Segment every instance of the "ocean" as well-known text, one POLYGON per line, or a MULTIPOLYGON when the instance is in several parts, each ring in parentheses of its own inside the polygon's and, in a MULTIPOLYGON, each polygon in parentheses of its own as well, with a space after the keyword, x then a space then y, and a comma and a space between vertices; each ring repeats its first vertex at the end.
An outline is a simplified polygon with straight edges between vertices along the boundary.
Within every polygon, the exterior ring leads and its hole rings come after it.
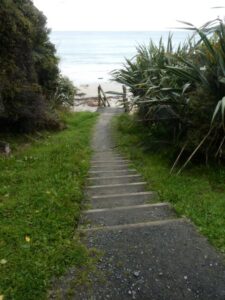
MULTIPOLYGON (((52 32, 50 36, 51 40, 55 45, 57 50, 57 54, 60 59, 60 68, 62 73, 70 78, 76 85, 95 83, 101 81, 105 82, 111 79, 110 71, 121 68, 126 58, 132 58, 136 53, 136 47, 141 44, 148 44, 150 39, 157 43, 162 35, 164 41, 166 42, 169 32, 167 31, 152 31, 150 32, 52 32)), ((173 31, 173 40, 175 46, 186 39, 188 35, 188 31, 173 31)))

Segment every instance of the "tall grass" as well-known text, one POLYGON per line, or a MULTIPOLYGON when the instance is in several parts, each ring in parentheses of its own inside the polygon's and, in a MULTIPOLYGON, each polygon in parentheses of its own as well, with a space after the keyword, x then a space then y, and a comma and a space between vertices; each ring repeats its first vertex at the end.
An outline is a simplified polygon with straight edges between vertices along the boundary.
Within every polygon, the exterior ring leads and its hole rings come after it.
POLYGON ((173 47, 173 42, 172 35, 169 35, 167 44, 164 44, 161 39, 158 45, 154 44, 152 40, 149 45, 143 45, 138 47, 136 56, 131 60, 127 59, 122 69, 114 71, 113 75, 115 80, 129 87, 133 96, 130 102, 130 107, 136 107, 141 120, 155 133, 155 138, 159 140, 163 139, 174 144, 176 149, 182 149, 185 144, 186 153, 190 154, 187 162, 198 152, 205 157, 207 162, 209 158, 212 159, 221 160, 224 155, 224 144, 225 118, 224 114, 225 106, 225 24, 223 19, 216 19, 199 28, 194 27, 191 23, 185 23, 186 29, 193 30, 193 36, 188 39, 177 47, 173 47))

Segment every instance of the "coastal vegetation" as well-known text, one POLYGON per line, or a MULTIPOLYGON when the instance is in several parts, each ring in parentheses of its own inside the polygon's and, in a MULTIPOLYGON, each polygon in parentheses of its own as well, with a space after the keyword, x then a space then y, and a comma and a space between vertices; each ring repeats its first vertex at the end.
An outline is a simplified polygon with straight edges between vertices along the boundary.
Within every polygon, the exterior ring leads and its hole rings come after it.
MULTIPOLYGON (((62 76, 59 69, 55 46, 51 43, 45 17, 34 5, 31 0, 0 0, 0 142, 9 143, 12 151, 9 155, 0 155, 0 296, 0 300, 11 299, 47 299, 52 281, 73 267, 86 267, 94 257, 80 241, 76 231, 83 205, 85 181, 88 173, 91 151, 90 144, 92 128, 98 118, 96 113, 71 113, 67 108, 73 106, 76 89, 69 78, 62 76)), ((116 118, 114 125, 119 148, 133 161, 136 167, 143 175, 151 188, 157 191, 162 201, 170 201, 174 206, 178 214, 189 216, 216 247, 225 252, 225 205, 224 188, 225 172, 223 168, 204 166, 198 161, 222 163, 224 159, 225 143, 225 28, 223 20, 218 19, 198 29, 190 24, 185 24, 195 35, 182 45, 174 48, 171 34, 166 45, 161 41, 158 46, 152 42, 147 46, 139 46, 135 58, 131 60, 127 59, 123 69, 114 72, 115 80, 129 87, 132 97, 128 107, 138 111, 133 115, 123 115, 116 118), (192 165, 179 176, 169 176, 176 168, 179 174, 188 162, 192 165), (199 160, 194 164, 191 159, 197 152, 199 160), (176 162, 171 170, 172 162, 176 162)))
POLYGON ((70 81, 62 77, 59 70, 55 47, 50 41, 49 36, 49 31, 46 26, 46 18, 33 4, 32 0, 21 0, 17 1, 9 0, 2 0, 0 7, 0 40, 1 38, 0 50, 0 131, 23 131, 30 132, 39 129, 48 128, 59 129, 59 119, 56 113, 56 108, 60 105, 68 105, 73 101, 75 89, 70 81))
POLYGON ((185 43, 173 47, 173 39, 170 35, 166 46, 161 39, 157 46, 152 40, 149 45, 142 45, 137 48, 137 55, 131 60, 127 59, 122 69, 118 70, 113 73, 115 80, 129 87, 133 97, 130 102, 130 107, 137 110, 138 121, 144 124, 143 130, 147 130, 149 143, 157 144, 159 148, 168 149, 169 154, 175 161, 175 167, 180 162, 178 173, 194 158, 200 161, 221 163, 224 159, 225 151, 225 100, 225 24, 223 19, 216 19, 199 28, 194 27, 191 23, 184 23, 185 27, 194 33, 185 43))
POLYGON ((30 299, 46 299, 47 290, 50 286, 50 280, 62 274, 70 267, 87 265, 90 259, 86 249, 75 235, 75 231, 79 218, 82 206, 84 185, 88 170, 91 151, 89 144, 91 133, 91 129, 97 118, 97 113, 63 113, 61 117, 67 125, 67 129, 53 133, 47 131, 33 134, 8 137, 8 141, 13 145, 13 153, 10 157, 0 156, 0 166, 1 170, 0 177, 0 272, 0 299, 30 299))

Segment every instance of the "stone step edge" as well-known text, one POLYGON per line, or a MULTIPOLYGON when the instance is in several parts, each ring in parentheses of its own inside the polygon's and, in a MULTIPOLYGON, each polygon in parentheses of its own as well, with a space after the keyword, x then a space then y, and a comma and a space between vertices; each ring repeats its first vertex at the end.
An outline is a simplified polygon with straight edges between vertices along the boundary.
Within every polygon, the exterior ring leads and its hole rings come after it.
POLYGON ((102 168, 100 169, 104 168, 117 167, 122 167, 120 166, 125 167, 129 167, 130 165, 130 163, 122 163, 124 164, 118 163, 111 163, 113 164, 101 165, 93 165, 92 163, 91 168, 102 168))
POLYGON ((82 232, 101 231, 120 230, 126 229, 139 228, 164 225, 172 223, 185 223, 185 222, 190 224, 190 221, 186 218, 170 218, 172 219, 160 220, 147 222, 130 224, 121 225, 105 226, 101 226, 89 228, 78 228, 78 232, 82 232))
POLYGON ((138 174, 133 174, 129 175, 115 176, 109 176, 101 178, 102 177, 89 177, 88 180, 98 180, 111 179, 115 179, 130 178, 134 178, 139 177, 141 178, 142 176, 138 174))
POLYGON ((93 160, 92 159, 91 164, 95 165, 93 164, 102 163, 111 164, 115 163, 113 164, 118 163, 131 163, 131 161, 123 159, 117 159, 113 160, 109 161, 111 160, 93 160))
POLYGON ((155 192, 138 192, 134 193, 123 193, 117 194, 107 195, 91 196, 92 201, 93 200, 95 199, 108 198, 117 198, 125 196, 127 197, 128 196, 132 196, 147 195, 152 195, 157 193, 155 192))
POLYGON ((96 150, 92 153, 95 154, 105 152, 110 152, 115 154, 116 155, 120 155, 118 153, 114 151, 114 147, 112 147, 107 150, 96 150))
POLYGON ((169 203, 165 202, 162 203, 148 204, 135 205, 129 206, 116 207, 110 208, 96 209, 92 209, 84 211, 85 214, 89 214, 101 212, 113 211, 126 210, 138 208, 147 208, 161 207, 168 206, 166 207, 171 208, 171 205, 169 203))
POLYGON ((144 185, 148 184, 145 182, 137 182, 133 183, 129 183, 119 184, 114 184, 98 185, 88 186, 87 189, 94 189, 105 188, 124 187, 135 186, 144 185))
POLYGON ((104 155, 105 156, 112 158, 125 159, 127 159, 127 158, 119 154, 115 154, 114 152, 97 152, 99 153, 94 153, 92 156, 92 158, 93 160, 98 159, 102 159, 104 155))
POLYGON ((110 171, 106 170, 97 170, 89 171, 89 174, 93 174, 104 173, 110 173, 119 172, 117 173, 122 172, 126 172, 130 171, 135 172, 137 171, 134 169, 129 169, 125 168, 127 169, 122 170, 124 169, 114 170, 108 170, 110 171))

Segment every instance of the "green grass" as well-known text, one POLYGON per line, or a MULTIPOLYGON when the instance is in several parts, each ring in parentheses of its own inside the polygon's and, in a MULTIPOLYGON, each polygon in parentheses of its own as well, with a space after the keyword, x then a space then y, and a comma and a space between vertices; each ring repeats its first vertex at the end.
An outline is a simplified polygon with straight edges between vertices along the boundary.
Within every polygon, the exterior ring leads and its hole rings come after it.
POLYGON ((97 118, 97 114, 89 113, 80 113, 72 114, 67 113, 64 117, 68 128, 62 132, 52 133, 45 132, 42 136, 9 138, 13 145, 14 153, 8 158, 0 156, 0 289, 0 296, 4 295, 4 299, 47 299, 47 290, 50 286, 50 280, 62 274, 71 266, 80 266, 88 263, 89 257, 88 252, 75 236, 74 232, 82 209, 83 191, 88 169, 91 152, 89 145, 91 129, 97 118))
POLYGON ((211 243, 225 253, 225 168, 211 167, 191 165, 179 175, 170 175, 170 169, 173 161, 164 153, 155 147, 154 150, 147 150, 146 144, 151 145, 151 138, 144 128, 141 124, 137 124, 132 117, 125 115, 117 117, 114 121, 115 137, 120 150, 125 153, 127 157, 131 159, 137 169, 143 176, 148 183, 150 188, 158 192, 161 201, 167 201, 171 203, 179 216, 186 216, 192 220, 203 234, 208 238, 211 243))

